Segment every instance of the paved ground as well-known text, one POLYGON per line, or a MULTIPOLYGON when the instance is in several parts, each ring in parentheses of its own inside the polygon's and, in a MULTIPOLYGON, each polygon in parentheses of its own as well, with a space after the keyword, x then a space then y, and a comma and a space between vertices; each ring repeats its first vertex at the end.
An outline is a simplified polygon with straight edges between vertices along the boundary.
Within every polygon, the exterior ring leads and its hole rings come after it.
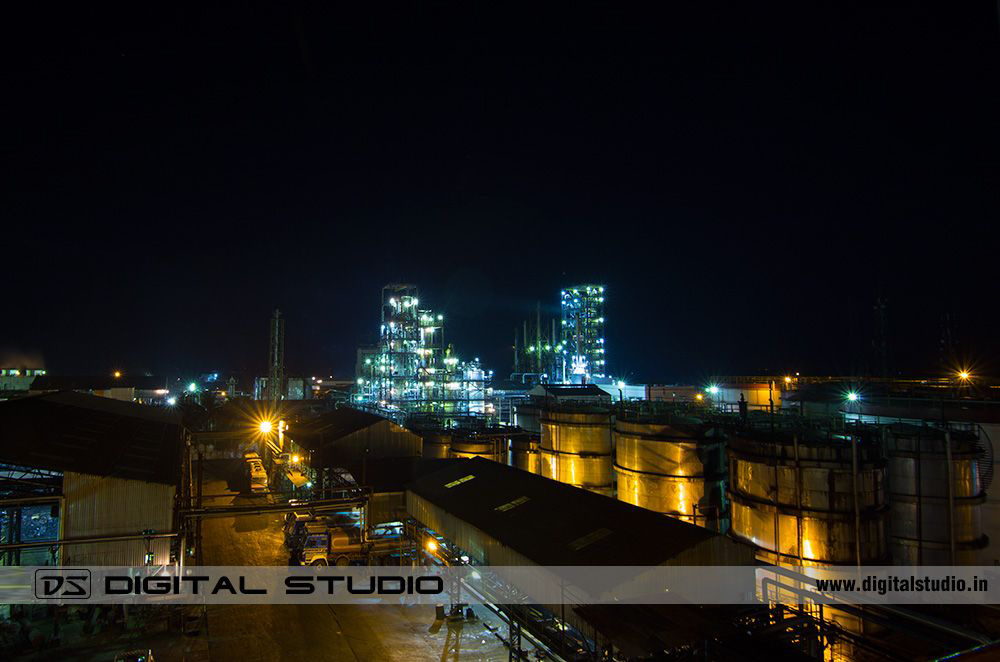
MULTIPOLYGON (((210 606, 208 613, 208 633, 211 659, 250 662, 258 660, 360 661, 467 660, 499 661, 508 659, 508 650, 485 625, 499 626, 499 620, 485 609, 477 608, 479 622, 451 624, 435 620, 434 608, 430 606, 268 605, 210 606)), ((289 555, 282 546, 281 515, 254 515, 235 518, 211 518, 203 522, 204 560, 205 565, 287 565, 289 555)), ((239 481, 225 478, 226 467, 216 465, 206 471, 205 493, 228 495, 212 501, 212 505, 248 503, 261 497, 238 493, 239 481)))
MULTIPOLYGON (((78 617, 63 619, 58 629, 59 637, 55 636, 56 630, 51 616, 41 609, 34 609, 26 620, 30 628, 26 636, 32 644, 18 647, 18 652, 9 659, 28 660, 43 660, 112 662, 117 654, 137 649, 154 651, 156 662, 202 662, 210 659, 207 639, 197 625, 198 607, 189 608, 133 610, 124 624, 120 622, 97 624, 87 629, 78 617), (181 634, 183 613, 187 613, 195 621, 189 635, 181 634)), ((9 653, 0 651, 0 660, 9 653)))

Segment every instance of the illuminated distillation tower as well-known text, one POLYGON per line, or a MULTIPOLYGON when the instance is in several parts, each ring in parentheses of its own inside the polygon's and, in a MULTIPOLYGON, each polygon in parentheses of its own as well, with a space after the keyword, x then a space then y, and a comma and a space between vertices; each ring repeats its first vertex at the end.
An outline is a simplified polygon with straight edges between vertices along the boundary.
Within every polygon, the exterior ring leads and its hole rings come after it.
POLYGON ((285 321, 282 317, 280 311, 276 309, 270 321, 269 362, 269 369, 266 393, 268 402, 277 402, 281 399, 283 391, 284 375, 284 343, 285 321))
POLYGON ((382 292, 380 333, 377 347, 362 350, 363 361, 359 363, 358 385, 355 400, 391 410, 436 413, 486 413, 485 394, 486 377, 477 360, 462 363, 444 341, 444 316, 419 307, 417 286, 406 284, 385 285, 382 292))
POLYGON ((604 377, 606 372, 604 326, 605 321, 604 314, 605 289, 603 285, 588 284, 571 287, 561 291, 562 322, 561 326, 562 338, 562 376, 564 381, 577 381, 594 377, 604 377))

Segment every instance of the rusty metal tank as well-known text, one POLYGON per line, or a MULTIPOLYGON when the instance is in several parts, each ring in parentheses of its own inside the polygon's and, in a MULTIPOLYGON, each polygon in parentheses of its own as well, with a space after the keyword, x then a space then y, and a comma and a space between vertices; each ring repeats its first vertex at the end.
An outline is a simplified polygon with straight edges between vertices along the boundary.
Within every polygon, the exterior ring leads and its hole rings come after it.
POLYGON ((420 432, 423 440, 423 448, 422 457, 429 459, 444 459, 449 457, 449 451, 452 440, 452 435, 450 431, 444 430, 430 430, 420 432))
POLYGON ((948 432, 927 426, 896 424, 886 429, 886 453, 888 461, 888 485, 891 514, 890 525, 890 549, 894 563, 906 565, 974 565, 980 563, 980 552, 989 542, 982 529, 982 507, 986 496, 980 473, 980 464, 984 454, 975 435, 962 431, 948 432))
POLYGON ((536 435, 540 435, 540 418, 542 409, 540 405, 529 402, 523 402, 515 405, 514 409, 515 413, 514 425, 532 434, 536 435))
POLYGON ((614 425, 617 495, 620 500, 718 531, 725 531, 728 527, 728 511, 725 492, 727 472, 724 436, 716 429, 695 418, 627 412, 618 416, 614 425))
POLYGON ((613 444, 611 431, 612 416, 609 410, 597 407, 575 406, 563 406, 558 408, 548 408, 542 411, 540 417, 541 434, 539 447, 541 476, 610 496, 613 496, 612 450, 613 444))
POLYGON ((731 437, 727 443, 731 521, 730 535, 757 546, 759 559, 782 565, 831 565, 860 563, 878 564, 887 562, 887 496, 885 486, 885 467, 878 438, 861 440, 858 436, 778 433, 760 431, 731 437))
POLYGON ((506 463, 508 440, 506 436, 498 435, 490 435, 478 436, 474 434, 461 435, 457 433, 452 439, 449 454, 450 458, 468 458, 481 457, 497 462, 506 463))
POLYGON ((520 435, 512 436, 510 446, 511 465, 517 468, 536 474, 540 473, 540 455, 539 450, 540 440, 538 436, 525 433, 520 435))

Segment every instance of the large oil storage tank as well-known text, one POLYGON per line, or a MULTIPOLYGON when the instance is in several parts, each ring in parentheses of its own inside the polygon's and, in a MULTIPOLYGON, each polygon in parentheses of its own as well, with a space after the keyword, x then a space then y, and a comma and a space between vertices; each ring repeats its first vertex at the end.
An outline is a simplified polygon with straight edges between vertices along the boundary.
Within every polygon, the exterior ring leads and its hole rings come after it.
POLYGON ((597 407, 575 406, 544 409, 540 415, 540 474, 548 478, 610 496, 613 495, 612 453, 613 445, 611 430, 612 416, 609 410, 597 407))
POLYGON ((977 565, 980 561, 980 551, 988 545, 988 538, 983 534, 981 509, 986 497, 979 470, 984 453, 973 434, 957 431, 946 434, 942 429, 896 423, 886 430, 886 453, 888 460, 888 485, 891 514, 890 529, 890 549, 894 563, 906 565, 977 565))
POLYGON ((887 561, 886 519, 888 511, 885 484, 885 465, 878 438, 866 439, 844 435, 795 434, 780 432, 743 433, 727 441, 730 480, 728 492, 731 512, 731 535, 757 546, 759 559, 782 565, 832 565, 857 563, 879 564, 887 561))
POLYGON ((700 419, 678 416, 630 413, 618 414, 615 423, 615 470, 618 498, 623 501, 718 531, 725 531, 729 526, 725 492, 727 469, 724 437, 718 429, 705 424, 700 419))
POLYGON ((515 416, 514 425, 531 434, 537 435, 540 434, 540 417, 542 409, 540 405, 529 402, 515 404, 515 416))
POLYGON ((533 435, 526 433, 511 436, 510 449, 510 464, 515 467, 536 474, 540 473, 540 454, 539 450, 540 440, 537 435, 533 435))
POLYGON ((452 435, 450 431, 441 429, 443 430, 428 430, 420 432, 423 442, 423 447, 422 457, 429 459, 444 459, 449 457, 449 452, 452 441, 452 435))
POLYGON ((509 440, 506 435, 500 434, 487 434, 467 433, 465 434, 455 434, 452 438, 449 454, 451 458, 466 458, 481 457, 506 464, 509 440))

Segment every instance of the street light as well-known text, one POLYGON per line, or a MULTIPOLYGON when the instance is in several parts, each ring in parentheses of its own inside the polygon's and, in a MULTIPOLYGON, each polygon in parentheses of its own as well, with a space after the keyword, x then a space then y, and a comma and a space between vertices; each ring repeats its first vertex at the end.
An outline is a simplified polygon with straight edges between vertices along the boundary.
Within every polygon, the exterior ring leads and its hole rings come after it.
POLYGON ((717 395, 719 391, 719 390, 718 386, 714 385, 710 385, 707 389, 709 393, 713 395, 717 395))
POLYGON ((261 433, 266 434, 270 433, 272 429, 272 424, 269 420, 264 420, 259 423, 259 429, 261 433))
POLYGON ((852 402, 856 402, 860 399, 860 395, 857 393, 853 391, 847 393, 846 397, 848 401, 852 402))
POLYGON ((963 381, 967 381, 969 380, 971 376, 969 372, 965 370, 963 370, 958 373, 958 377, 963 381))
POLYGON ((116 370, 113 374, 114 378, 121 378, 122 374, 121 371, 116 370))
POLYGON ((192 393, 196 392, 197 388, 197 384, 193 382, 192 382, 188 384, 187 390, 192 393))
POLYGON ((428 552, 433 553, 437 552, 438 548, 438 544, 435 540, 430 539, 426 542, 425 547, 428 552))

